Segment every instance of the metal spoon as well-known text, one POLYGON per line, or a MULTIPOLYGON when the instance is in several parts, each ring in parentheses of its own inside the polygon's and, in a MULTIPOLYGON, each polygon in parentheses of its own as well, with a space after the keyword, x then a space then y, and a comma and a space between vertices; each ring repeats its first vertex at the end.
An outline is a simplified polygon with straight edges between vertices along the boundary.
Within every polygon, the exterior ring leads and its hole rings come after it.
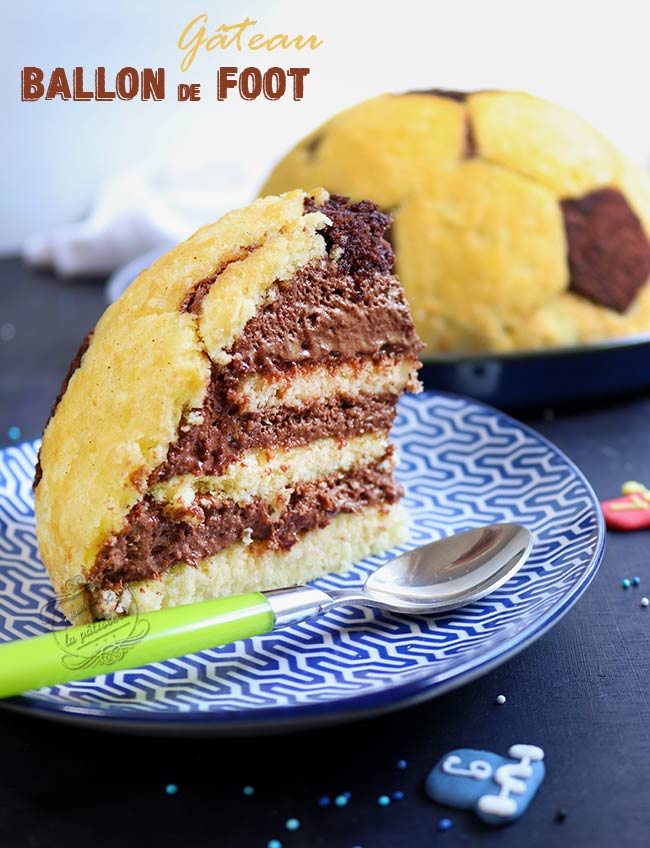
POLYGON ((470 530, 432 542, 394 558, 374 571, 360 589, 327 591, 309 586, 298 586, 265 592, 245 594, 78 626, 0 645, 0 697, 7 697, 26 690, 68 682, 175 657, 260 634, 316 616, 336 606, 361 604, 400 613, 418 615, 442 612, 458 608, 478 600, 503 584, 519 569, 528 556, 532 543, 531 532, 518 524, 496 524, 470 530))
POLYGON ((274 611, 276 627, 300 621, 341 605, 364 605, 404 614, 431 614, 459 608, 480 599, 503 584, 518 570, 528 557, 532 544, 532 535, 528 529, 515 523, 502 523, 476 528, 434 541, 396 557, 375 570, 359 590, 323 590, 308 586, 298 586, 264 593, 274 611))

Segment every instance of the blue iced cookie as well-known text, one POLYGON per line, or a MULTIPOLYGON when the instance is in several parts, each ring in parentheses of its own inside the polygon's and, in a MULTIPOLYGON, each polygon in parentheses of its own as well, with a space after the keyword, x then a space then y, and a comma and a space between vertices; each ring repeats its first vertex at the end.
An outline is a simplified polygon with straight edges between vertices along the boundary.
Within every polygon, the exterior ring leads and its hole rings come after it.
POLYGON ((491 824, 504 824, 521 816, 529 805, 545 775, 544 752, 537 746, 518 744, 510 748, 506 757, 485 751, 470 749, 457 749, 449 753, 438 762, 428 775, 425 788, 430 798, 439 803, 463 809, 473 809, 482 820, 491 824))

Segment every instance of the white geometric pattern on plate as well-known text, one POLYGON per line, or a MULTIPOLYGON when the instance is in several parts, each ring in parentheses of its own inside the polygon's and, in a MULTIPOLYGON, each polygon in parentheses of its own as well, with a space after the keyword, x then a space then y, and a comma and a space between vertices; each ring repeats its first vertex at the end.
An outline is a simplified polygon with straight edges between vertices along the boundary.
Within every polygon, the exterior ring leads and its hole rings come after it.
MULTIPOLYGON (((500 412, 467 399, 430 393, 401 400, 393 435, 401 453, 397 475, 406 487, 405 504, 411 516, 411 538, 399 551, 459 530, 492 522, 517 521, 529 527, 536 537, 532 553, 522 570, 504 586, 481 601, 463 609, 433 617, 402 617, 363 608, 344 608, 288 629, 142 668, 33 692, 11 701, 14 706, 60 717, 68 713, 97 720, 185 722, 260 727, 323 721, 387 708, 455 686, 511 655, 544 631, 574 602, 594 574, 602 555, 603 533, 600 512, 592 490, 577 469, 559 451, 535 433, 500 412)), ((59 612, 40 613, 53 594, 36 549, 31 482, 38 443, 10 447, 0 452, 0 641, 34 635, 65 624, 59 612)), ((361 562, 349 574, 329 576, 317 582, 325 588, 355 585, 388 555, 361 562)))

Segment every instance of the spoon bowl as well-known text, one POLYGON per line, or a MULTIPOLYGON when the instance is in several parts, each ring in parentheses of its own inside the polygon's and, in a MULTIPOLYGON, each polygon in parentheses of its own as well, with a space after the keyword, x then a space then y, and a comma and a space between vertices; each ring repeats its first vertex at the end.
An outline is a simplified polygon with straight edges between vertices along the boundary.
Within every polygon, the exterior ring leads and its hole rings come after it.
POLYGON ((396 557, 372 573, 366 581, 363 592, 369 599, 395 612, 428 613, 454 609, 476 601, 503 584, 519 569, 528 556, 532 545, 532 535, 528 529, 515 523, 504 523, 480 527, 437 540, 396 557))

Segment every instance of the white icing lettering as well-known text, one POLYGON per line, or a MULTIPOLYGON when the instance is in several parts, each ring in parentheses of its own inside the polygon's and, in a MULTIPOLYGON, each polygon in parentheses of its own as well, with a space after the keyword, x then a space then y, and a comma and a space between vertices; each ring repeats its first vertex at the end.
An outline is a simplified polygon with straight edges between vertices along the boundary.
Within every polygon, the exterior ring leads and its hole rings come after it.
POLYGON ((510 747, 508 754, 511 758, 522 760, 526 758, 533 762, 538 761, 542 761, 544 758, 544 750, 538 747, 531 745, 518 744, 510 747))
POLYGON ((483 795, 478 802, 478 808, 485 813, 501 817, 505 817, 516 814, 517 809, 516 801, 510 795, 522 795, 526 789, 525 780, 529 779, 533 773, 531 762, 541 761, 544 757, 544 751, 536 746, 522 745, 513 745, 509 750, 509 756, 521 761, 517 763, 506 764, 498 768, 494 775, 494 780, 500 787, 499 795, 483 795))
POLYGON ((481 760, 475 760, 470 762, 468 768, 457 768, 461 762, 461 758, 457 755, 450 755, 444 761, 442 765, 442 771, 450 775, 470 777, 477 780, 481 780, 489 778, 492 774, 492 767, 488 762, 481 760))
POLYGON ((510 815, 514 815, 517 811, 517 804, 513 799, 499 795, 483 795, 478 802, 478 808, 484 813, 502 817, 506 817, 510 815))

